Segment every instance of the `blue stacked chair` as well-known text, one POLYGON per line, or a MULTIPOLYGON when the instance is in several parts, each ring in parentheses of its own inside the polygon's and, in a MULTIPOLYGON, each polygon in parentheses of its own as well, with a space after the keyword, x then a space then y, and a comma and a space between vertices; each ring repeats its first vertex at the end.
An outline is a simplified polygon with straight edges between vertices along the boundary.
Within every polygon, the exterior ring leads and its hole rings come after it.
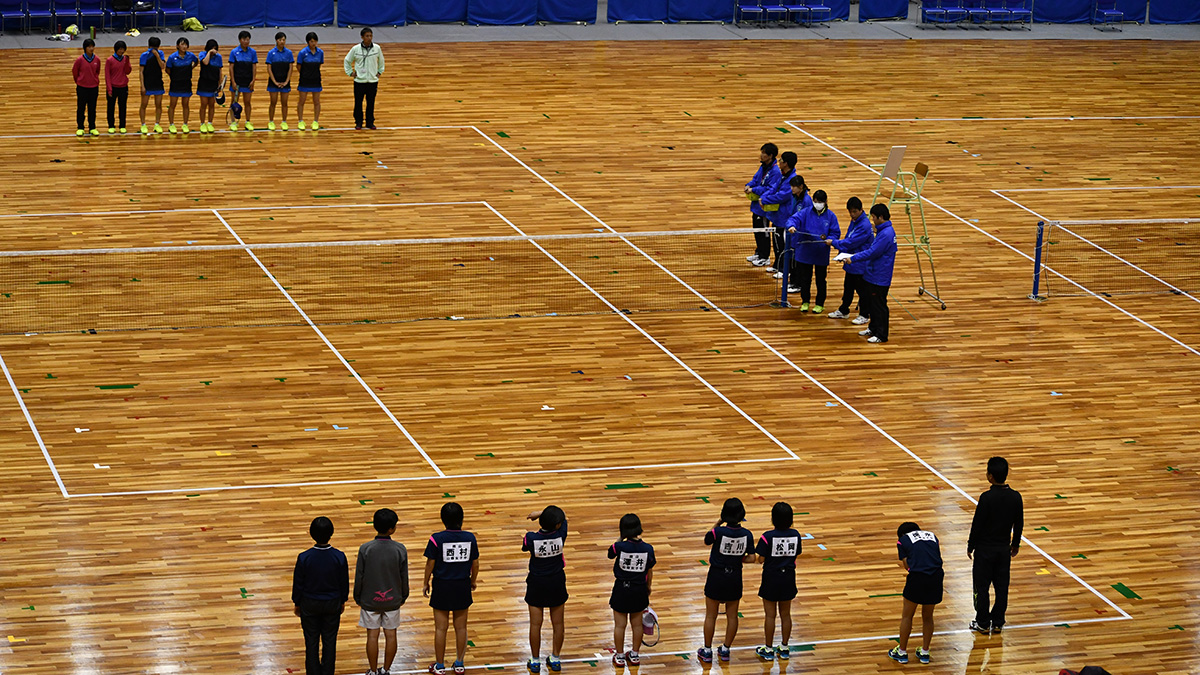
POLYGON ((806 5, 786 2, 781 5, 787 10, 786 20, 789 25, 798 23, 805 26, 811 19, 811 13, 810 8, 806 5))
POLYGON ((109 28, 113 28, 117 19, 124 19, 126 31, 137 26, 137 13, 135 9, 136 2, 129 2, 129 9, 119 9, 111 8, 108 10, 109 18, 109 28))
POLYGON ((752 1, 748 0, 738 0, 735 13, 735 24, 743 23, 748 15, 754 16, 760 24, 764 20, 765 12, 757 0, 752 1))
POLYGON ((765 22, 770 22, 772 13, 773 14, 777 15, 777 21, 780 23, 785 23, 788 16, 788 11, 786 7, 780 4, 764 4, 759 6, 762 8, 765 22))
POLYGON ((941 9, 945 10, 946 23, 962 24, 968 17, 968 11, 963 5, 962 0, 942 0, 940 4, 941 9))
POLYGON ((1011 13, 1007 7, 1007 0, 987 0, 986 5, 988 12, 988 21, 992 23, 1006 24, 1010 22, 1012 18, 1011 13))
POLYGON ((1024 26, 1031 30, 1033 22, 1033 12, 1028 6, 1028 0, 1006 0, 1005 8, 1009 11, 1012 22, 1024 26))
POLYGON ((966 10, 969 21, 972 25, 983 25, 987 23, 989 18, 989 11, 986 4, 988 0, 964 0, 962 7, 966 10))
POLYGON ((820 0, 814 0, 814 2, 808 5, 809 13, 809 20, 808 24, 810 27, 813 23, 826 24, 832 19, 832 8, 826 5, 820 0), (818 16, 823 13, 824 19, 818 16))
POLYGON ((155 12, 158 26, 164 28, 168 26, 180 25, 186 16, 186 12, 182 5, 182 0, 156 0, 155 5, 155 12))
POLYGON ((1124 13, 1116 7, 1116 0, 1095 0, 1093 4, 1092 20, 1091 22, 1095 28, 1103 30, 1106 25, 1109 29, 1116 30, 1120 30, 1117 26, 1113 25, 1124 21, 1124 13))
POLYGON ((50 31, 54 31, 55 15, 55 9, 53 0, 27 0, 26 4, 27 26, 27 30, 32 28, 35 21, 42 22, 50 31))
POLYGON ((24 0, 0 0, 0 32, 10 21, 17 20, 20 31, 28 33, 28 19, 24 0))
POLYGON ((106 4, 106 0, 77 0, 76 10, 77 22, 82 30, 88 20, 92 20, 102 28, 109 23, 111 19, 109 11, 106 4))
POLYGON ((946 23, 946 10, 941 7, 940 0, 922 0, 921 5, 920 24, 929 24, 940 25, 946 23))

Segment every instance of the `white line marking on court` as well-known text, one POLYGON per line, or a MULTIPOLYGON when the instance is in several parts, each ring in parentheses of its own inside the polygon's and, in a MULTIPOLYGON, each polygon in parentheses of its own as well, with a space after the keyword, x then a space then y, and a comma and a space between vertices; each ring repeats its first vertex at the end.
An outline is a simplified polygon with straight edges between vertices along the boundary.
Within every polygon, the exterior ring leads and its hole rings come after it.
MULTIPOLYGON (((46 134, 10 135, 0 136, 0 139, 70 138, 79 138, 71 132, 65 134, 46 134)), ((463 129, 468 127, 460 125, 447 125, 443 126, 412 126, 378 127, 378 130, 394 130, 463 129)), ((93 137, 85 136, 82 140, 94 141, 103 138, 110 139, 114 141, 122 139, 141 139, 142 135, 138 133, 128 134, 93 137)), ((341 127, 335 128, 324 127, 313 132, 305 131, 300 134, 328 132, 339 132, 356 131, 361 134, 370 132, 356 129, 351 127, 341 127)), ((292 132, 272 132, 265 128, 259 128, 251 132, 243 130, 235 132, 225 129, 212 132, 216 134, 232 134, 241 135, 247 133, 276 133, 287 134, 292 132)), ((150 134, 151 137, 166 136, 168 134, 150 134)))
MULTIPOLYGON (((626 322, 728 405, 784 451, 793 459, 798 460, 798 456, 781 441, 741 408, 733 402, 692 368, 601 294, 584 281, 569 268, 544 248, 535 240, 529 240, 535 247, 612 310, 614 314, 626 322)), ((523 236, 528 236, 525 232, 493 207, 485 202, 486 206, 498 217, 523 236)))
MULTIPOLYGON (((1200 303, 1200 299, 1147 271, 1118 255, 1098 245, 1061 224, 1056 222, 1056 227, 1062 230, 1112 257, 1117 260, 1151 278, 1181 295, 1185 296, 1195 302, 1200 303)), ((1052 219, 1046 217, 995 190, 991 190, 993 194, 1023 209, 1036 216, 1043 221, 1052 222, 1052 219)), ((1061 273, 1053 272, 1061 277, 1061 273)), ((1042 266, 1052 271, 1048 266, 1042 266)))
MULTIPOLYGON (((315 487, 341 485, 377 484, 438 480, 443 476, 402 476, 398 477, 355 479, 245 485, 235 486, 216 486, 192 488, 169 488, 149 490, 121 491, 101 493, 73 494, 71 498, 125 496, 232 491, 300 487, 315 487)), ((505 478, 520 476, 551 475, 600 472, 633 471, 652 469, 666 469, 698 466, 764 464, 795 461, 787 457, 768 458, 633 465, 563 468, 536 470, 526 470, 444 475, 448 479, 505 478)))
POLYGON ((0 366, 20 407, 40 449, 64 498, 68 498, 71 496, 68 492, 41 436, 6 364, 0 355, 0 366))
POLYGON ((77 433, 87 432, 91 430, 88 428, 80 428, 76 427, 74 429, 76 433, 77 433))
MULTIPOLYGON (((320 209, 361 208, 449 206, 470 205, 483 205, 481 201, 466 201, 462 202, 432 202, 364 204, 359 203, 337 204, 237 207, 221 208, 227 212, 320 209)), ((164 213, 210 213, 212 208, 183 208, 181 209, 171 209, 81 212, 0 214, 0 218, 70 217, 86 216, 125 215, 164 213)))
POLYGON ((99 469, 110 469, 110 466, 106 465, 102 465, 98 463, 94 463, 94 468, 99 469))
MULTIPOLYGON (((803 659, 806 651, 800 651, 797 647, 881 641, 899 637, 894 634, 807 641, 793 633, 791 643, 791 650, 792 659, 803 659)), ((1067 623, 1074 625, 1109 622, 1124 620, 1121 616, 1107 618, 1092 618, 1054 623, 1016 624, 1007 624, 1003 627, 1005 631, 1058 626, 1067 623)), ((681 654, 695 655, 691 652, 652 652, 644 650, 639 653, 643 664, 648 660, 669 659, 677 663, 681 654)), ((467 670, 476 670, 510 668, 523 668, 527 664, 523 662, 489 663, 467 666, 467 670)), ((597 652, 590 657, 562 658, 561 663, 570 663, 607 662, 611 659, 610 655, 597 652)), ((429 672, 426 668, 410 670, 392 670, 393 675, 418 675, 429 672)), ((935 631, 934 635, 940 636, 972 633, 968 628, 954 630, 935 631)), ((751 645, 730 647, 730 651, 751 651, 758 647, 751 645)), ((764 664, 764 672, 770 669, 764 664)))
MULTIPOLYGON (((853 406, 730 315, 630 241, 621 237, 624 241, 694 294, 757 342, 844 406, 853 414, 898 448, 915 460, 974 505, 978 501, 853 406)), ((471 127, 480 135, 597 222, 619 236, 617 232, 601 219, 477 128, 471 127)), ((1081 584, 1126 618, 1131 618, 1128 614, 1060 563, 1023 537, 1026 542, 1052 563, 1081 584)), ((870 167, 799 127, 787 123, 794 128, 867 169, 873 171, 870 167)), ((930 201, 925 200, 930 204, 992 238, 1027 258, 1031 258, 1013 247, 930 201)), ((1169 338, 1180 344, 1178 340, 1169 338)))
POLYGON ((883 119, 826 119, 804 120, 786 120, 785 124, 850 123, 885 123, 908 122, 977 122, 1000 121, 1065 121, 1106 120, 1165 120, 1200 119, 1200 116, 1184 115, 1176 116, 1093 116, 1041 117, 969 117, 947 118, 905 118, 883 119))
MULTIPOLYGON (((1054 273, 1064 280, 1130 318, 1194 354, 1200 357, 1200 351, 1178 339, 1087 288, 1070 278, 1049 268, 1044 268, 1054 273)), ((996 236, 925 197, 922 198, 924 202, 934 207, 958 221, 991 239, 1031 262, 1035 259, 1031 256, 996 236)), ((790 126, 878 176, 878 171, 850 155, 790 122, 784 122, 790 126)))
MULTIPOLYGON (((445 477, 444 473, 433 461, 417 441, 399 421, 343 356, 324 334, 255 254, 250 250, 246 250, 248 254, 321 339, 332 352, 388 417, 418 451, 428 464, 432 467, 439 477, 445 477)), ((211 212, 217 217, 239 244, 245 245, 244 241, 215 208, 211 212)))
POLYGON ((1157 185, 1155 186, 1132 186, 1110 187, 1077 187, 1055 188, 1019 188, 992 190, 995 193, 1032 192, 1051 192, 1074 191, 1096 191, 1157 190, 1184 189, 1200 189, 1200 186, 1192 185, 1178 186, 1180 185, 1157 185))

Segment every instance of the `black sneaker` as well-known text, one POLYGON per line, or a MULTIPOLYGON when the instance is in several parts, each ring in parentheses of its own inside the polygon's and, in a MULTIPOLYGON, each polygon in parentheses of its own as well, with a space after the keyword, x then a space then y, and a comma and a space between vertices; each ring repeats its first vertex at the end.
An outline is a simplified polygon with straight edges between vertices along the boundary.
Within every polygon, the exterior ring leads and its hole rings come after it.
POLYGON ((990 635, 991 631, 990 627, 984 627, 979 625, 976 621, 972 620, 969 624, 968 628, 972 631, 976 632, 983 635, 990 635))
POLYGON ((991 633, 994 634, 1000 634, 1002 631, 1002 625, 993 625, 991 628, 991 633))

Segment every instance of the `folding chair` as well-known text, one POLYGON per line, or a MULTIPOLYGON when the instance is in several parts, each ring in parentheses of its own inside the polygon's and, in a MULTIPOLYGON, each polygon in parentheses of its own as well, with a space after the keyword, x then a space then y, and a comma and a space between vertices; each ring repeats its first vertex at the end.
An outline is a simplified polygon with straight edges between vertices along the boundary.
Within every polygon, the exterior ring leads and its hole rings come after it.
POLYGON ((28 29, 32 29, 34 21, 38 21, 43 22, 49 31, 53 31, 55 23, 55 9, 53 0, 27 0, 26 4, 27 22, 28 29))
POLYGON ((808 24, 810 27, 815 23, 821 24, 827 26, 832 17, 832 8, 823 4, 820 0, 814 0, 814 3, 808 5, 809 13, 809 20, 808 24), (824 19, 817 16, 822 13, 824 14, 824 19))
POLYGON ((137 26, 137 10, 135 9, 137 5, 135 1, 121 2, 122 7, 118 8, 116 2, 113 2, 109 12, 109 27, 113 28, 117 19, 124 19, 126 30, 129 30, 137 26))
POLYGON ((940 6, 940 0, 922 0, 919 27, 925 27, 929 25, 934 25, 939 27, 946 22, 946 10, 940 6))
POLYGON ((183 8, 182 4, 182 0, 156 0, 154 9, 158 22, 158 26, 165 29, 169 25, 180 25, 186 16, 186 12, 183 8), (169 21, 175 21, 170 24, 169 21))
POLYGON ((966 11, 971 25, 983 25, 988 22, 990 12, 986 5, 987 0, 964 0, 963 7, 966 11))
POLYGON ((946 23, 961 24, 968 18, 968 11, 962 6, 962 0, 942 0, 939 7, 945 11, 946 23))
POLYGON ((20 30, 25 33, 29 33, 28 26, 28 18, 26 10, 26 3, 22 0, 0 0, 0 31, 12 20, 17 20, 20 30))
POLYGON ((1027 0, 1006 0, 1005 7, 1009 12, 1011 17, 1011 21, 1031 31, 1033 20, 1033 11, 1029 9, 1027 0))
POLYGON ((1012 16, 1006 5, 1006 0, 987 0, 986 5, 988 12, 988 21, 992 23, 998 23, 1003 25, 1007 30, 1006 24, 1011 21, 1012 16))
POLYGON ((804 25, 810 20, 811 16, 810 8, 804 4, 784 3, 782 5, 787 11, 786 21, 789 25, 798 23, 804 25), (801 19, 797 20, 798 15, 801 19))
POLYGON ((765 24, 771 22, 771 15, 774 14, 778 15, 777 22, 781 24, 786 22, 788 11, 785 6, 778 4, 763 4, 765 5, 760 5, 763 11, 764 19, 765 24))
POLYGON ((110 21, 110 15, 104 0, 77 0, 76 8, 77 22, 82 30, 87 20, 95 20, 100 26, 102 30, 110 21))
POLYGON ((757 0, 752 1, 748 0, 738 0, 735 10, 735 24, 739 24, 744 22, 748 14, 754 16, 761 25, 764 20, 765 13, 757 0))
POLYGON ((1116 8, 1116 0, 1095 0, 1093 4, 1092 23, 1094 28, 1101 30, 1105 30, 1105 25, 1110 30, 1122 30, 1113 24, 1124 22, 1124 13, 1116 8))

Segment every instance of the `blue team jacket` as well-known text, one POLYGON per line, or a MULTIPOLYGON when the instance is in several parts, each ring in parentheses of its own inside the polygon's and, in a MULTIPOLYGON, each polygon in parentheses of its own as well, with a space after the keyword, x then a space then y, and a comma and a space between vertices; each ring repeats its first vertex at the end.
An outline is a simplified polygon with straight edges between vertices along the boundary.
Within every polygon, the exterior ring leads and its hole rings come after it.
MULTIPOLYGON (((772 162, 768 170, 767 165, 761 165, 750 182, 745 185, 751 188, 753 193, 759 196, 760 200, 763 195, 776 190, 782 177, 779 169, 776 163, 772 162)), ((753 214, 766 217, 768 213, 763 210, 759 201, 751 201, 751 210, 753 214)))
MULTIPOLYGON (((833 241, 833 248, 840 252, 854 254, 866 250, 873 240, 872 227, 865 211, 848 225, 845 239, 837 239, 833 241)), ((844 266, 844 271, 849 274, 862 275, 867 267, 867 263, 856 260, 844 266)))
POLYGON ((791 191, 790 180, 795 174, 794 170, 785 175, 781 175, 779 181, 773 189, 764 192, 760 197, 759 204, 764 205, 774 204, 779 206, 778 210, 765 212, 766 217, 777 227, 781 227, 786 222, 791 213, 793 198, 791 191))
POLYGON ((802 196, 798 198, 790 194, 790 184, 789 189, 790 200, 782 203, 778 212, 777 218, 774 222, 777 227, 786 230, 787 224, 795 213, 811 206, 812 202, 810 195, 806 189, 802 196))
POLYGON ((876 232, 875 237, 869 248, 863 252, 853 256, 853 262, 866 262, 866 269, 863 275, 864 281, 879 286, 890 286, 891 282, 897 249, 896 236, 890 220, 880 225, 876 232))
POLYGON ((826 208, 825 212, 819 215, 809 206, 798 211, 787 221, 785 229, 796 227, 797 232, 790 235, 795 261, 804 264, 825 266, 829 265, 830 247, 821 238, 835 239, 840 236, 840 228, 836 216, 831 209, 826 208))

